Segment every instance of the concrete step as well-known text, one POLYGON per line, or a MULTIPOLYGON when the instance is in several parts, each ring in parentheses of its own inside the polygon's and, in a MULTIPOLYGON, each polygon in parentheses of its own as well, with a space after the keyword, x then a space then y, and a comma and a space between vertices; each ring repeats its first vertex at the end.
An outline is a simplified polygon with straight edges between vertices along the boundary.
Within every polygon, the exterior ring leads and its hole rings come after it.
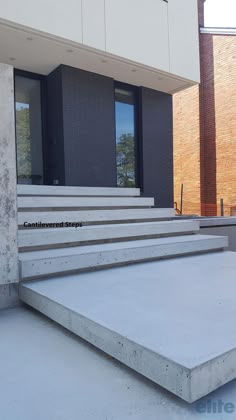
POLYGON ((222 249, 228 245, 228 238, 220 236, 193 235, 189 236, 181 236, 165 238, 149 239, 134 241, 111 243, 64 248, 35 251, 23 252, 19 254, 21 274, 21 279, 27 279, 45 276, 84 270, 92 270, 109 266, 126 264, 163 258, 168 258, 181 255, 202 252, 207 252, 215 250, 222 249))
POLYGON ((236 335, 234 334, 236 314, 236 260, 234 252, 222 252, 174 259, 116 268, 90 273, 81 273, 76 275, 41 281, 29 282, 20 285, 20 299, 92 344, 186 401, 190 403, 204 396, 226 383, 236 378, 236 335))
POLYGON ((79 222, 88 224, 95 223, 108 223, 136 221, 146 221, 166 219, 174 217, 174 209, 170 208, 155 208, 151 209, 130 209, 108 210, 94 210, 68 211, 42 211, 38 212, 34 211, 23 211, 18 213, 18 224, 21 226, 28 223, 36 223, 40 222, 44 223, 79 222))
POLYGON ((119 197, 128 196, 133 197, 140 196, 140 188, 123 188, 101 187, 79 187, 67 186, 63 186, 31 185, 23 185, 17 184, 17 192, 18 196, 65 196, 92 196, 96 197, 103 196, 121 196, 119 197))
POLYGON ((97 208, 128 207, 150 207, 154 206, 154 198, 134 197, 67 197, 54 197, 32 196, 33 197, 26 196, 17 198, 18 210, 30 208, 31 209, 52 208, 97 208))
POLYGON ((82 226, 81 228, 70 227, 62 228, 23 229, 18 231, 18 245, 19 249, 37 247, 44 247, 67 246, 84 242, 99 241, 115 241, 123 239, 123 240, 154 237, 166 235, 187 234, 196 233, 199 229, 199 221, 169 221, 167 222, 156 222, 136 223, 126 224, 82 226))

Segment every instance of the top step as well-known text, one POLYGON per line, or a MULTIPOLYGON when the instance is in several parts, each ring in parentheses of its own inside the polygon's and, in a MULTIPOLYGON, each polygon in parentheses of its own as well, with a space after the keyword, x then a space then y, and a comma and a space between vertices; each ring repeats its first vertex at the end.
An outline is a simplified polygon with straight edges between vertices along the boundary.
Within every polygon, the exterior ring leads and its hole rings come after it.
POLYGON ((34 185, 23 185, 17 184, 17 192, 18 196, 66 196, 77 197, 90 196, 97 197, 95 196, 104 197, 112 196, 121 197, 135 197, 140 196, 140 188, 123 188, 101 187, 84 187, 62 186, 34 185))

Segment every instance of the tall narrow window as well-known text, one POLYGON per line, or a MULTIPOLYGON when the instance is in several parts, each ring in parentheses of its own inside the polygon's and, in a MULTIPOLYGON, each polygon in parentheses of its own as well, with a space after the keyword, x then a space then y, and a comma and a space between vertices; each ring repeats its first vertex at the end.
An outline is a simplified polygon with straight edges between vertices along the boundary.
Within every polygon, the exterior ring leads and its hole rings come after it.
POLYGON ((136 187, 136 115, 135 92, 131 89, 124 89, 121 87, 117 86, 115 90, 115 104, 116 126, 116 149, 117 171, 117 185, 120 187, 136 187))
POLYGON ((40 80, 20 76, 16 75, 15 80, 15 99, 16 121, 16 138, 17 160, 17 173, 18 183, 35 184, 43 184, 43 164, 42 141, 42 128, 41 105, 41 91, 40 80))

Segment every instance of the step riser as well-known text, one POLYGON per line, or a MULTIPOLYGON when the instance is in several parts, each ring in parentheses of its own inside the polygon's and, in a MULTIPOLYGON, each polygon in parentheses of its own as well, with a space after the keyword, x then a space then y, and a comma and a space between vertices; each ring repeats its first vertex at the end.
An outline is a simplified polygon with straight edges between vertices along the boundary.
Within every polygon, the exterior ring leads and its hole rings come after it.
POLYGON ((144 221, 161 220, 174 217, 174 209, 147 209, 107 210, 99 211, 101 210, 79 211, 65 211, 43 212, 18 212, 18 222, 19 226, 23 226, 25 222, 30 223, 36 223, 40 222, 45 223, 59 223, 64 222, 92 223, 126 222, 133 221, 144 221))
POLYGON ((20 286, 19 296, 22 301, 32 307, 93 345, 121 362, 142 375, 158 384, 173 393, 179 396, 181 393, 182 398, 189 402, 190 394, 190 379, 189 370, 182 367, 166 358, 141 346, 95 322, 47 298, 31 291, 23 286, 20 286), (168 376, 166 373, 166 367, 168 364, 168 376), (175 378, 179 378, 178 382, 175 378))
POLYGON ((92 196, 96 197, 107 196, 123 197, 129 196, 131 197, 140 196, 140 188, 123 188, 101 187, 82 187, 60 186, 50 186, 42 185, 44 186, 30 185, 17 185, 17 194, 27 196, 38 196, 36 195, 45 196, 65 196, 69 197, 76 196, 92 196))
POLYGON ((227 239, 223 237, 221 238, 213 238, 211 239, 203 239, 196 242, 169 243, 165 244, 140 247, 138 248, 129 248, 79 254, 38 259, 24 260, 20 261, 21 275, 21 279, 28 279, 50 275, 57 275, 60 273, 68 273, 83 270, 92 270, 100 268, 132 263, 142 261, 154 260, 162 258, 168 258, 176 256, 185 255, 201 252, 207 252, 215 250, 222 249, 227 246, 227 239))
POLYGON ((164 223, 160 222, 140 225, 140 224, 127 225, 107 226, 102 225, 95 229, 90 227, 75 228, 72 230, 68 228, 60 228, 57 230, 44 229, 32 230, 20 230, 18 234, 18 247, 20 248, 40 247, 45 246, 61 246, 63 245, 68 246, 71 244, 96 241, 104 241, 108 240, 113 241, 120 240, 148 238, 156 236, 183 234, 191 234, 197 232, 199 229, 199 222, 191 222, 183 223, 180 221, 178 222, 164 223))

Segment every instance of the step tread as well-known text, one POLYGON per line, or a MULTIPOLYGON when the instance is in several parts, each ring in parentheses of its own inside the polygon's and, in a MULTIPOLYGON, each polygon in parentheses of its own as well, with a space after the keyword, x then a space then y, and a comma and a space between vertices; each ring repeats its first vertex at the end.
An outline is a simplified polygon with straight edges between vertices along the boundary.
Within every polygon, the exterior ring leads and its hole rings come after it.
POLYGON ((220 254, 216 253, 148 263, 111 269, 99 272, 82 274, 21 284, 20 289, 21 299, 94 345, 190 403, 207 394, 236 377, 236 340, 234 332, 236 312, 235 298, 236 292, 236 260, 234 252, 227 251, 220 254))
POLYGON ((39 222, 39 221, 47 223, 74 222, 80 222, 84 223, 89 222, 122 221, 135 220, 140 220, 159 219, 171 217, 174 217, 175 214, 174 209, 170 208, 163 209, 157 208, 147 208, 145 209, 131 209, 93 210, 86 210, 77 211, 79 210, 67 211, 49 211, 31 212, 23 211, 18 213, 18 224, 23 226, 24 222, 33 223, 39 222))
POLYGON ((70 207, 68 208, 77 207, 93 207, 97 208, 102 207, 145 207, 149 207, 154 206, 154 198, 136 197, 53 197, 37 196, 29 197, 25 197, 18 197, 17 200, 18 209, 27 208, 63 208, 70 207))
MULTIPOLYGON (((189 231, 195 230, 199 230, 200 223, 197 221, 153 221, 149 222, 121 223, 112 224, 94 225, 85 225, 80 228, 71 227, 61 228, 51 228, 25 229, 19 230, 18 233, 19 236, 23 236, 27 235, 29 236, 33 235, 40 236, 43 234, 54 234, 61 233, 65 234, 70 233, 70 234, 74 233, 78 234, 82 229, 88 231, 110 230, 130 229, 134 230, 138 230, 140 228, 145 228, 149 229, 153 227, 154 228, 158 229, 171 227, 175 228, 184 229, 184 230, 189 229, 189 231)), ((168 230, 171 231, 171 229, 168 230)))
POLYGON ((108 187, 83 187, 75 186, 37 185, 25 185, 17 184, 17 195, 30 195, 61 196, 122 196, 140 196, 140 188, 130 188, 108 187))
MULTIPOLYGON (((226 246, 227 237, 217 236, 203 235, 195 234, 197 235, 185 236, 180 236, 161 238, 139 240, 110 243, 83 246, 44 250, 32 251, 23 252, 19 254, 19 259, 22 261, 28 261, 38 259, 42 259, 59 258, 63 256, 70 256, 94 253, 97 252, 115 251, 116 250, 129 249, 158 246, 171 244, 192 243, 201 241, 205 243, 209 242, 213 244, 217 241, 222 243, 222 247, 226 246)), ((209 246, 210 249, 210 243, 209 246)))

